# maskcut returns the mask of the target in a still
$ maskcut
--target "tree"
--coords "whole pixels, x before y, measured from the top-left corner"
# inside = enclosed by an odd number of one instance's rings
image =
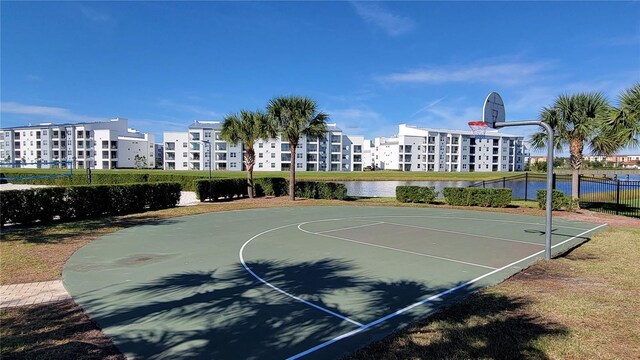
[[[605,122],[605,128],[606,138],[614,139],[614,142],[621,144],[621,147],[627,146],[638,147],[640,144],[639,136],[640,138],[640,83],[636,83],[635,85],[625,91],[619,96],[618,103],[618,107],[612,109],[610,118]]]
[[[247,170],[247,178],[248,194],[250,198],[254,197],[253,171],[255,163],[255,156],[254,143],[260,139],[274,138],[277,134],[276,127],[265,113],[260,111],[252,112],[243,110],[238,114],[227,115],[224,120],[222,125],[221,136],[223,139],[231,143],[241,143],[244,149],[243,161]]]
[[[134,158],[134,165],[136,169],[142,169],[147,167],[147,163],[146,156],[141,156],[137,154],[136,154]]]
[[[301,136],[320,138],[324,138],[327,131],[327,125],[328,115],[317,110],[317,105],[315,101],[307,97],[290,96],[274,98],[270,101],[267,108],[269,114],[275,122],[278,128],[280,135],[289,142],[291,158],[290,161],[290,178],[289,191],[291,200],[295,200],[295,171],[296,149]]]
[[[585,145],[591,148],[595,154],[609,155],[621,147],[616,143],[607,139],[603,136],[610,109],[607,101],[603,94],[599,93],[582,93],[571,95],[562,95],[558,96],[552,106],[543,108],[539,116],[540,120],[549,124],[555,132],[555,148],[561,150],[567,145],[570,153],[570,162],[572,169],[572,198],[578,198],[578,175],[583,162],[583,152]],[[536,148],[542,148],[546,146],[547,138],[546,132],[541,131],[531,136],[531,143]]]

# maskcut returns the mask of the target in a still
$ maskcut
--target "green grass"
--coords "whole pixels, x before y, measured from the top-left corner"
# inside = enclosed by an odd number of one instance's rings
[[[406,172],[386,170],[382,171],[350,172],[296,172],[296,178],[300,180],[321,181],[344,181],[367,180],[373,181],[390,180],[465,180],[474,181],[488,180],[523,174],[519,172]],[[136,174],[188,175],[199,178],[208,178],[208,171],[149,170],[118,169],[114,170],[92,170],[93,174],[111,173]],[[68,174],[68,170],[48,169],[26,169],[4,168],[0,171],[9,177],[13,174],[18,174],[25,171],[31,172],[36,171],[44,175],[51,174]],[[246,178],[246,171],[212,171],[212,178]],[[277,171],[255,171],[253,176],[257,178],[266,177],[278,177],[289,178],[289,172]],[[85,174],[83,169],[74,170],[74,174]]]

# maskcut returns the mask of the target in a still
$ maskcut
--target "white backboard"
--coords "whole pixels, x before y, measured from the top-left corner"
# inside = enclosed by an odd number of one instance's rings
[[[495,92],[491,92],[487,97],[484,104],[483,109],[483,121],[491,128],[495,128],[495,122],[505,122],[505,110],[503,101],[500,95]]]

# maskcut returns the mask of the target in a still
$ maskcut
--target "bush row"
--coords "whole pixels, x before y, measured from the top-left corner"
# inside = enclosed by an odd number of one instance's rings
[[[573,211],[578,207],[579,200],[574,200],[570,195],[566,195],[562,192],[558,190],[552,190],[552,210],[562,210]],[[536,194],[538,203],[540,209],[546,209],[546,200],[547,190],[538,190]]]
[[[451,205],[462,206],[502,207],[506,207],[511,203],[512,197],[512,189],[494,188],[445,188],[443,194],[447,203]]]
[[[119,184],[168,182],[181,184],[184,191],[195,191],[195,181],[207,175],[195,175],[167,174],[160,171],[148,173],[135,173],[112,171],[108,172],[93,172],[91,178],[92,185]],[[68,176],[68,171],[64,177],[65,172],[57,174],[26,170],[22,171],[14,171],[5,174],[10,178],[19,177],[39,177],[30,179],[11,181],[17,183],[63,186],[80,185],[86,185],[86,175],[83,169],[74,170],[73,176]],[[58,175],[58,177],[46,178],[41,177],[49,175]]]
[[[58,216],[61,220],[79,219],[105,215],[125,214],[172,207],[176,206],[180,198],[181,185],[177,183],[153,183],[151,184],[134,184],[112,185],[82,186],[59,187],[4,191],[0,193],[0,224],[15,223],[25,224],[37,221],[49,222]]]
[[[196,196],[200,201],[236,198],[247,196],[247,179],[202,179],[196,181]],[[317,199],[337,199],[341,200],[346,198],[346,187],[342,184],[327,182],[306,182],[296,182],[296,196]],[[255,192],[256,196],[283,196],[288,195],[288,180],[281,178],[260,178],[254,180]]]
[[[396,197],[397,201],[404,203],[429,203],[434,201],[438,193],[435,191],[435,187],[406,186],[396,186]]]

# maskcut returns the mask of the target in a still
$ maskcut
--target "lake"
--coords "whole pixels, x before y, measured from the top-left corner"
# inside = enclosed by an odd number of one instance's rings
[[[443,197],[442,190],[446,187],[467,187],[478,181],[346,181],[340,182],[346,186],[348,195],[358,197],[395,197],[395,190],[397,186],[411,186],[434,187],[438,193],[438,197]],[[511,188],[514,199],[525,199],[525,190],[527,194],[526,199],[536,199],[536,191],[546,189],[546,181],[529,179],[528,183],[521,181],[506,181],[506,187]],[[581,184],[581,194],[587,194],[605,190],[596,184],[586,181]],[[571,184],[570,180],[562,180],[558,179],[556,183],[556,189],[561,191],[567,194],[571,194]],[[503,187],[503,182],[497,182],[499,183],[489,184],[485,187],[499,188]],[[626,180],[626,175],[618,178],[622,180]],[[640,185],[636,187],[640,190]],[[635,185],[639,184],[635,181]]]

